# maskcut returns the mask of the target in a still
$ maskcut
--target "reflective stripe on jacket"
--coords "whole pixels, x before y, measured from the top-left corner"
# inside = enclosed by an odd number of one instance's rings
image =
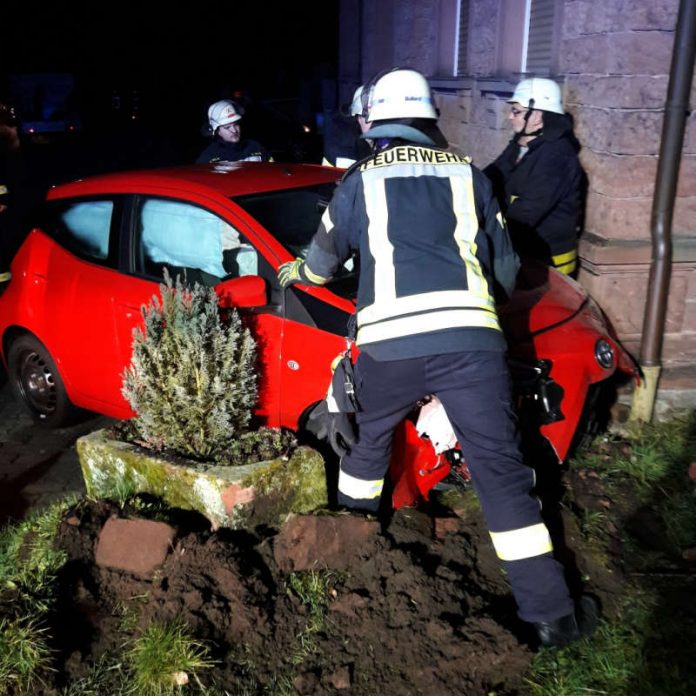
[[[504,350],[505,345],[495,309],[494,292],[495,280],[508,294],[514,285],[519,262],[513,250],[503,220],[487,179],[463,157],[431,147],[397,144],[366,159],[348,171],[323,216],[306,258],[306,268],[317,277],[329,279],[354,250],[360,254],[360,283],[358,293],[358,344],[377,360],[389,360],[474,349]]]

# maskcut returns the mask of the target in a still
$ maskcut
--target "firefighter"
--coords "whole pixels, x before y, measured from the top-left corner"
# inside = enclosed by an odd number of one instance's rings
[[[264,147],[256,141],[241,139],[241,122],[245,109],[232,100],[222,100],[214,103],[208,108],[208,115],[210,130],[213,136],[213,142],[209,144],[195,162],[199,164],[205,163],[246,161],[273,161],[271,157]]]
[[[360,279],[357,302],[357,343],[361,352],[354,367],[355,389],[360,408],[357,414],[358,438],[340,462],[338,502],[351,510],[377,512],[391,453],[393,431],[420,398],[433,393],[440,399],[454,428],[480,498],[496,551],[504,565],[523,620],[534,623],[544,645],[562,645],[581,636],[591,622],[584,612],[576,613],[560,565],[553,557],[550,535],[542,520],[538,502],[530,493],[535,481],[533,471],[522,463],[505,356],[506,346],[496,312],[494,297],[496,284],[504,294],[512,291],[519,264],[488,179],[465,158],[436,146],[446,142],[437,125],[437,114],[428,82],[418,71],[396,68],[370,81],[363,92],[364,116],[370,127],[363,136],[373,142],[374,153],[348,170],[328,206],[305,260],[299,258],[280,267],[278,277],[283,288],[295,283],[321,285],[327,282],[353,252],[360,252]]]
[[[347,168],[354,164],[364,147],[365,151],[365,155],[369,153],[369,148],[364,140],[358,140],[356,143],[355,134],[350,134],[351,142],[348,146],[344,143],[340,144],[329,144],[322,160],[322,166],[334,166],[340,168]],[[360,85],[355,91],[350,105],[348,109],[350,117],[356,122],[362,136],[367,130],[367,124],[363,116],[362,96],[364,85]],[[335,124],[331,130],[339,131]],[[344,115],[341,120],[346,120]],[[329,141],[328,136],[325,140]]]
[[[513,138],[500,156],[483,171],[493,183],[495,193],[508,223],[513,244],[520,255],[538,259],[564,273],[573,275],[577,266],[577,241],[582,213],[585,176],[578,159],[579,143],[573,134],[571,124],[562,107],[560,88],[555,81],[544,78],[528,78],[518,84],[510,100],[509,120],[514,132]]]

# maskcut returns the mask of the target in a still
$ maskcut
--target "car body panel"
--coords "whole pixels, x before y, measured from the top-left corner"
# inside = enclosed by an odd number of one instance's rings
[[[234,198],[336,182],[342,174],[334,169],[310,165],[236,163],[232,166],[205,165],[105,175],[62,185],[47,193],[48,204],[121,196],[119,214],[112,226],[117,232],[115,268],[78,257],[40,229],[32,230],[12,263],[13,278],[0,300],[0,331],[4,361],[12,339],[20,331],[30,332],[42,342],[55,362],[73,404],[121,419],[133,415],[121,392],[122,373],[131,360],[133,328],[142,326],[141,308],[158,293],[159,281],[135,273],[136,214],[140,200],[153,197],[179,200],[212,212],[237,230],[254,247],[263,266],[258,275],[224,278],[214,286],[222,308],[236,307],[257,340],[260,390],[257,414],[268,425],[298,428],[308,408],[324,397],[330,378],[331,361],[351,344],[345,339],[347,317],[355,311],[351,295],[339,296],[337,287],[294,286],[282,292],[274,276],[279,265],[294,258],[292,253],[240,205]],[[513,296],[498,308],[508,342],[510,359],[537,371],[559,403],[543,414],[538,426],[561,460],[566,457],[581,418],[589,387],[608,378],[618,369],[632,371],[632,362],[611,334],[602,313],[577,283],[546,267],[533,264],[524,268]],[[396,433],[392,466],[395,505],[411,504],[449,472],[449,466],[417,433],[409,420]],[[595,357],[595,346],[600,337],[615,349],[613,363],[603,368]],[[533,388],[530,399],[539,401],[540,395]],[[326,311],[326,322],[317,313],[317,307]]]
[[[549,441],[561,461],[567,457],[579,422],[583,414],[588,388],[611,377],[617,369],[636,375],[634,362],[613,335],[601,311],[576,281],[541,264],[526,263],[521,270],[517,286],[509,301],[498,310],[508,344],[511,358],[531,363],[543,359],[551,361],[550,379],[563,388],[562,419],[540,426],[540,431]],[[601,338],[613,348],[614,359],[610,367],[602,367],[594,357],[596,343]]]

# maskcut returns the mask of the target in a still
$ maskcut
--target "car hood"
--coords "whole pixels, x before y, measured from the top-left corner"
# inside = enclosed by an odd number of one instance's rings
[[[579,284],[568,276],[537,262],[525,262],[519,272],[516,287],[508,302],[498,307],[499,315],[508,340],[512,338],[523,338],[562,324],[574,317],[588,301],[588,296]]]

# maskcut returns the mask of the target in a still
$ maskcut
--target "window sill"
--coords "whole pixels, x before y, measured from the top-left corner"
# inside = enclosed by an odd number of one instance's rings
[[[493,94],[497,96],[506,97],[511,96],[517,83],[517,79],[512,80],[504,78],[494,77],[482,77],[468,76],[446,77],[434,76],[428,79],[431,86],[436,92],[454,92],[467,89],[476,89],[480,91],[484,94]]]

